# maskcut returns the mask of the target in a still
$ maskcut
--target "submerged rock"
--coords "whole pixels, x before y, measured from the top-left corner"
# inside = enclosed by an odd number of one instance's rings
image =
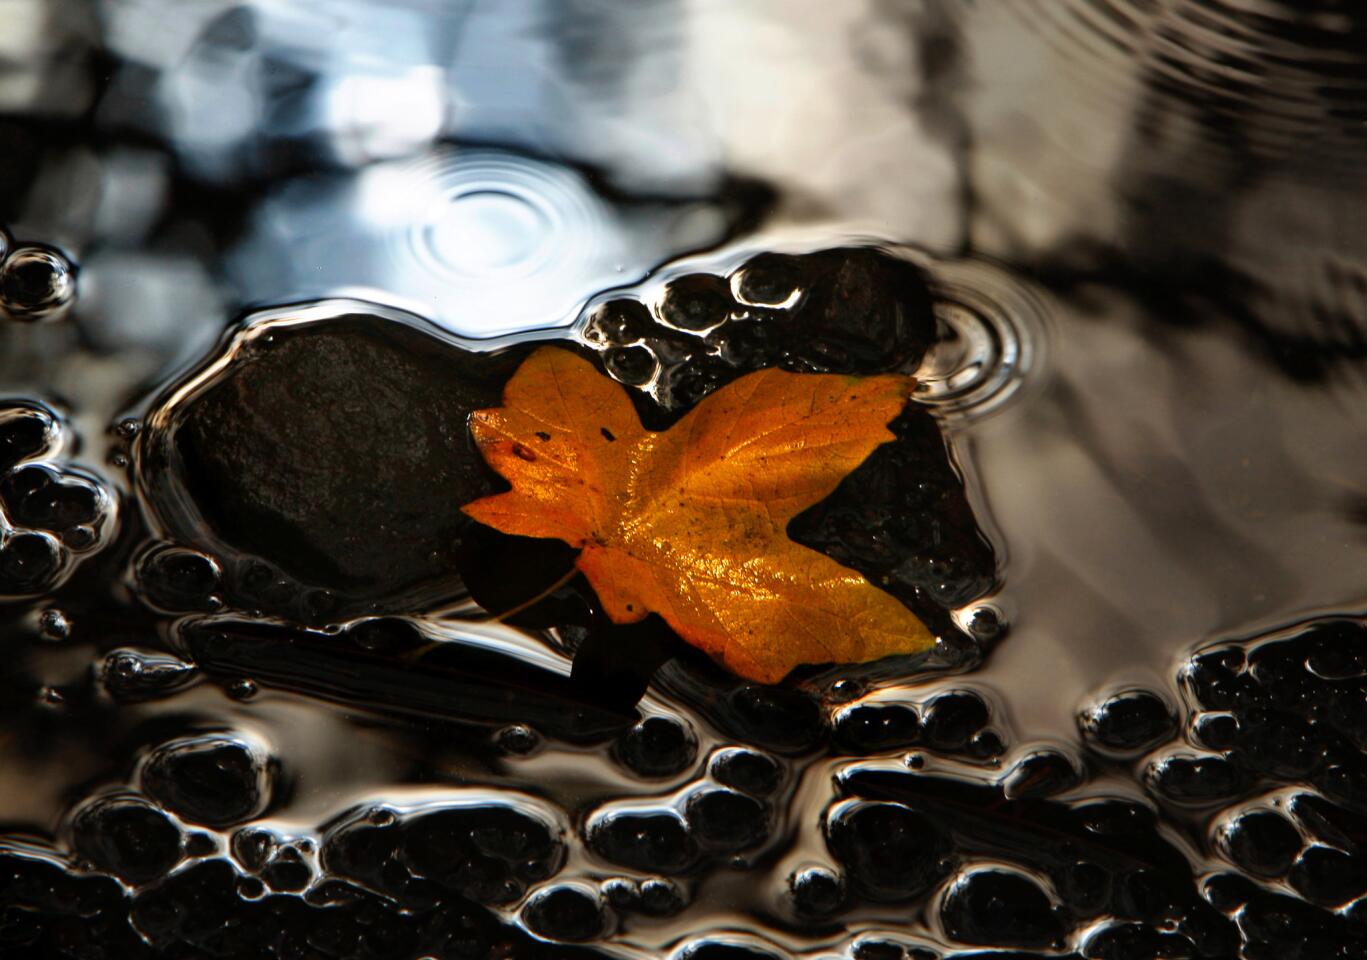
[[[496,404],[519,356],[469,353],[390,317],[353,313],[316,321],[249,326],[189,382],[173,388],[136,447],[138,473],[157,519],[170,538],[208,551],[221,563],[229,605],[318,621],[364,612],[411,609],[461,594],[457,557],[463,532],[471,525],[459,506],[494,490],[496,481],[469,444],[466,421],[471,410]]]

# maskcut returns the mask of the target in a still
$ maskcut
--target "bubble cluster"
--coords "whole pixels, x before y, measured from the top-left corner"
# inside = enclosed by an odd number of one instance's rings
[[[68,437],[60,419],[52,410],[32,402],[0,405],[0,597],[33,596],[52,590],[64,580],[78,561],[99,550],[112,528],[115,514],[115,495],[101,479],[58,458]]]

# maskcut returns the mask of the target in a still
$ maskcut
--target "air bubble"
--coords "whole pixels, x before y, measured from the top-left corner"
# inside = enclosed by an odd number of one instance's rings
[[[76,268],[66,257],[54,250],[37,246],[16,247],[0,268],[0,309],[12,319],[21,322],[35,322],[56,319],[72,305],[76,296]]]

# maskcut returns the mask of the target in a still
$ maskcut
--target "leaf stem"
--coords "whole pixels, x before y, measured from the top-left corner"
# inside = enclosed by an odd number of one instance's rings
[[[577,566],[572,566],[566,573],[534,596],[501,613],[476,622],[481,623],[493,623],[504,622],[508,618],[516,615],[545,599],[570,582],[579,572]]]
[[[535,595],[509,609],[498,614],[475,620],[463,622],[478,624],[501,623],[545,599],[570,582],[580,572],[574,565],[569,570]],[[407,662],[417,661],[446,641],[433,640],[402,655],[400,659]]]

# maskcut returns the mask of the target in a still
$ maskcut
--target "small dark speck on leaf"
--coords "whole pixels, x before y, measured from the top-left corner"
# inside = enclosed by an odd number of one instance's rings
[[[518,458],[528,462],[533,462],[537,460],[537,455],[531,450],[522,444],[516,443],[512,446],[512,451]]]
[[[600,432],[608,442],[615,442],[616,438],[614,434],[606,427],[600,427]]]
[[[548,432],[542,431],[537,431],[535,435],[542,441],[545,442],[550,440],[551,436]]]

